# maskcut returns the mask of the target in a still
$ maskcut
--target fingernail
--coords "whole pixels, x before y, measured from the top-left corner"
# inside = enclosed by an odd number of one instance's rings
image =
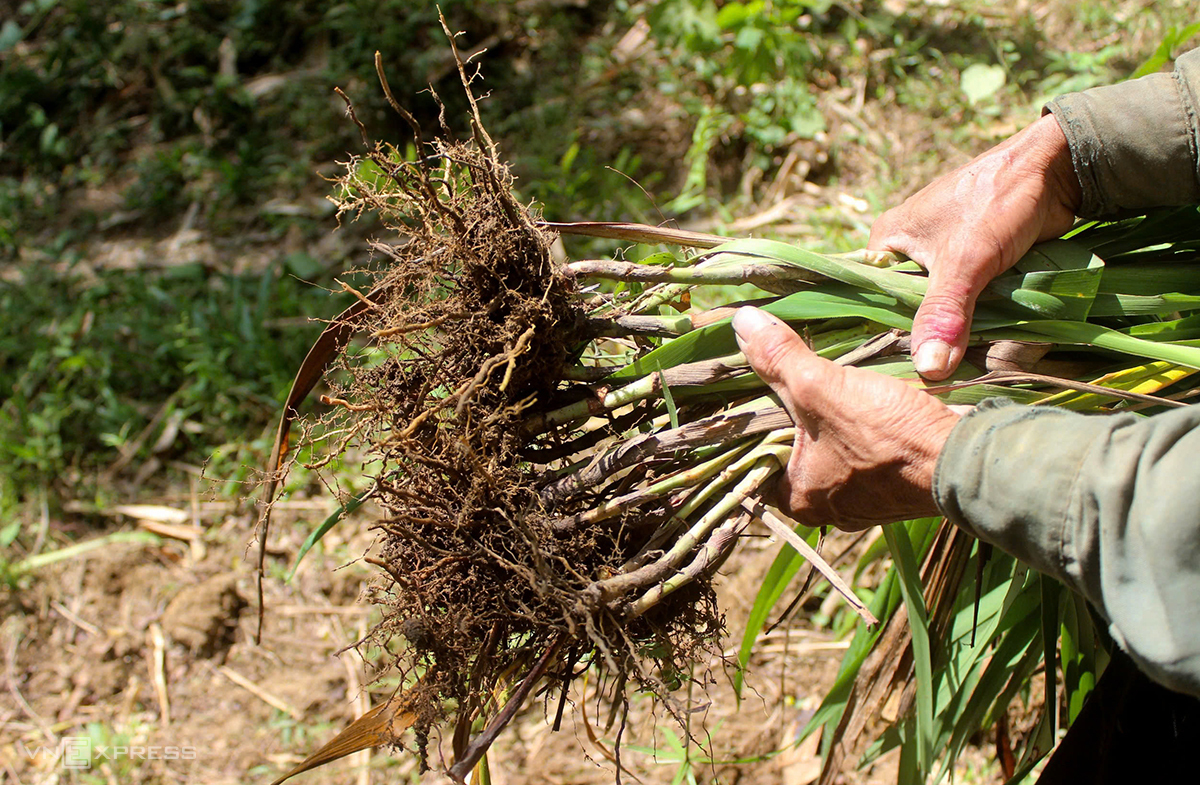
[[[950,361],[951,347],[945,342],[938,340],[927,340],[920,345],[913,357],[914,367],[923,376],[935,376],[940,378],[950,373]]]
[[[772,325],[773,321],[769,315],[757,308],[751,307],[740,307],[732,319],[732,324],[738,343],[743,349],[746,342],[752,341],[755,334],[761,330]]]

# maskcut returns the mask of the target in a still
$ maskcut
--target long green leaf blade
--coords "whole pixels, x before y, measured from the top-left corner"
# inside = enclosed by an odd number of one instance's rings
[[[1051,320],[1022,322],[1018,327],[983,332],[980,337],[990,340],[1045,341],[1049,339],[1054,342],[1067,344],[1088,345],[1124,354],[1158,360],[1200,369],[1200,347],[1189,342],[1171,343],[1162,343],[1146,340],[1090,323]]]
[[[818,290],[808,290],[784,297],[761,307],[784,321],[795,322],[818,319],[860,318],[902,330],[912,330],[912,317],[894,299],[883,295],[858,291],[843,285],[830,285]],[[658,370],[721,356],[737,351],[736,342],[730,322],[726,319],[690,332],[664,344],[609,377],[615,381],[638,378]]]
[[[321,525],[306,538],[300,548],[292,568],[284,581],[288,582],[292,580],[306,554],[338,523],[344,518],[358,509],[374,491],[376,487],[372,486],[354,496],[323,521]]]
[[[928,772],[932,769],[934,705],[931,643],[928,628],[928,616],[924,601],[920,577],[920,568],[913,550],[908,531],[901,523],[883,526],[883,533],[893,557],[898,574],[911,629],[914,666],[917,682],[916,709],[916,764],[921,772]]]

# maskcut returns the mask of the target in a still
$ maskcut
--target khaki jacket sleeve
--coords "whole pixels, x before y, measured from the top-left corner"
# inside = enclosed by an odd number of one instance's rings
[[[1062,96],[1049,103],[1044,110],[1054,114],[1067,138],[1083,197],[1079,214],[1086,218],[1106,216],[1127,210],[1200,203],[1200,48],[1178,57],[1173,73],[1155,74],[1117,84]]]
[[[1200,696],[1200,405],[1148,417],[1133,415],[1083,415],[1058,409],[1005,405],[990,400],[963,418],[952,432],[939,460],[933,489],[943,514],[956,524],[1072,587],[1092,602],[1109,621],[1113,637],[1153,679],[1175,690]]]

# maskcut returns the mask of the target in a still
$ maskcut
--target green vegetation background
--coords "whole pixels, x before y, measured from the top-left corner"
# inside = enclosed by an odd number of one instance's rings
[[[380,49],[392,87],[431,133],[439,124],[430,86],[444,99],[450,132],[464,132],[462,97],[434,4],[420,0],[223,0],[211,2],[32,0],[0,3],[0,511],[104,504],[131,492],[170,488],[206,462],[209,477],[244,481],[269,447],[271,421],[317,328],[307,319],[329,317],[344,305],[328,292],[335,276],[366,261],[362,239],[375,229],[369,219],[338,229],[325,180],[360,142],[333,87],[345,89],[372,136],[405,145],[412,135],[385,106],[374,76],[373,53]],[[1035,114],[1042,96],[1123,78],[1166,40],[1168,55],[1190,13],[1185,2],[1160,2],[1153,11],[1119,2],[1033,3],[1019,11],[996,12],[987,2],[923,3],[815,0],[442,0],[442,9],[467,50],[481,49],[485,119],[515,168],[520,193],[552,218],[699,222],[711,230],[755,209],[790,150],[809,140],[826,152],[807,177],[820,186],[851,188],[875,212],[934,172],[942,160],[980,148]],[[864,242],[869,214],[855,222],[817,204],[809,222],[829,248]],[[879,123],[893,111],[938,126],[932,145],[912,147]],[[0,518],[0,547],[21,549],[20,516]],[[223,493],[249,492],[232,482]]]

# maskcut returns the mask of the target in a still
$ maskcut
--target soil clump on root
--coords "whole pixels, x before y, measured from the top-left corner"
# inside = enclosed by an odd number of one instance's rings
[[[367,558],[382,571],[372,598],[384,607],[384,620],[363,640],[395,654],[389,665],[412,683],[401,699],[423,761],[431,731],[451,724],[456,776],[494,737],[536,685],[549,680],[563,694],[577,670],[596,663],[609,680],[612,701],[620,708],[628,686],[651,690],[666,700],[689,664],[716,641],[723,627],[708,580],[698,581],[633,619],[622,612],[624,597],[603,596],[587,588],[622,571],[670,512],[665,503],[593,526],[555,526],[596,501],[586,496],[549,509],[540,492],[556,476],[522,458],[532,449],[551,448],[564,433],[531,436],[526,424],[571,393],[562,371],[592,337],[574,281],[557,267],[549,250],[554,238],[512,194],[512,180],[475,114],[470,143],[422,142],[416,124],[419,160],[406,160],[392,145],[378,144],[351,160],[338,184],[340,215],[374,211],[397,237],[370,243],[376,259],[370,291],[351,290],[359,300],[335,326],[368,339],[339,354],[324,402],[334,406],[316,423],[308,423],[305,440],[315,445],[318,430],[326,449],[320,465],[351,453],[371,467],[375,482],[371,495],[382,511],[379,555]]]

